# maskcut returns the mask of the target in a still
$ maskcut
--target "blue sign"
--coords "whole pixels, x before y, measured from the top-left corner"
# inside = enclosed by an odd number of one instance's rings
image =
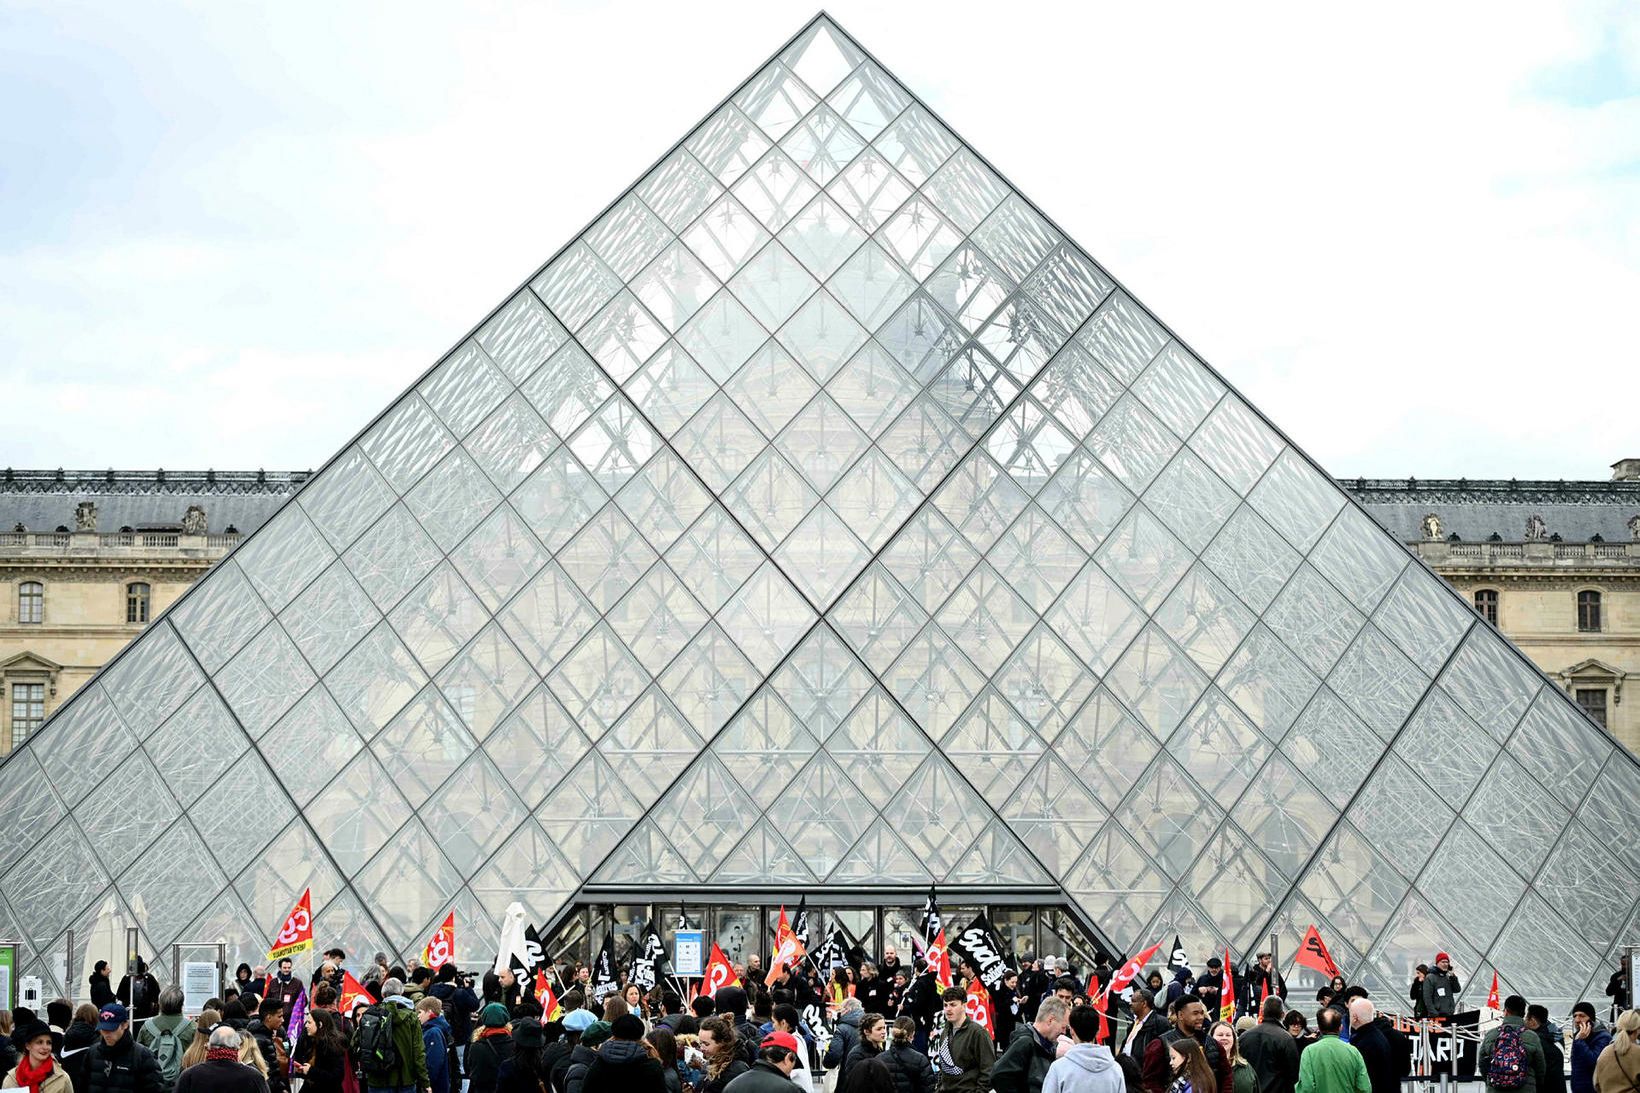
[[[673,974],[682,977],[697,977],[704,974],[703,959],[704,931],[700,930],[688,930],[680,929],[675,932],[675,943],[672,967]]]

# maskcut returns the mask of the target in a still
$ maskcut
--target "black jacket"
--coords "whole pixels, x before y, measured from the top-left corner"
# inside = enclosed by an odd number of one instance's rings
[[[94,972],[89,978],[90,994],[91,1003],[100,1009],[105,1005],[116,1000],[109,976],[105,974],[100,975]]]
[[[1044,1046],[1034,1027],[1021,1026],[994,1063],[991,1072],[991,1088],[997,1093],[1039,1093],[1048,1069],[1056,1058],[1055,1045]]]
[[[1400,1086],[1398,1070],[1391,1047],[1383,1031],[1373,1022],[1351,1030],[1350,1046],[1356,1049],[1363,1057],[1373,1093],[1398,1093]]]
[[[515,1050],[514,1040],[509,1032],[493,1036],[486,1036],[469,1044],[465,1050],[466,1069],[470,1093],[494,1093],[502,1064],[511,1059]]]
[[[724,1086],[725,1090],[732,1090],[736,1093],[790,1093],[795,1087],[790,1078],[772,1064],[761,1060]]]
[[[582,1093],[665,1093],[664,1072],[661,1063],[650,1055],[642,1042],[612,1039],[602,1044],[588,1067],[581,1087]]]
[[[247,1031],[255,1040],[268,1069],[268,1085],[271,1093],[279,1093],[290,1090],[289,1079],[285,1072],[278,1064],[274,1039],[274,1035],[262,1020],[258,1019],[252,1022]]]
[[[128,1030],[112,1047],[106,1044],[99,1038],[92,1046],[69,1059],[71,1075],[77,1068],[83,1075],[85,1093],[168,1093],[157,1060],[147,1049],[137,1044]],[[76,1079],[76,1088],[82,1088]]]
[[[841,1067],[838,1075],[837,1090],[846,1090],[848,1086],[849,1076],[859,1064],[866,1060],[879,1056],[882,1052],[862,1038],[851,1048]]]
[[[929,1058],[909,1044],[900,1044],[890,1041],[880,1057],[893,1075],[897,1093],[933,1093],[933,1079]]]
[[[1535,1031],[1542,1045],[1546,1063],[1545,1077],[1538,1083],[1537,1093],[1566,1093],[1565,1058],[1560,1041],[1552,1035],[1547,1028],[1540,1028]]]
[[[888,1007],[891,982],[880,976],[876,976],[869,980],[862,979],[857,987],[856,996],[861,1001],[864,1012],[879,1014],[889,1018],[893,1016]]]
[[[476,994],[469,988],[458,987],[454,981],[434,983],[427,993],[443,1002],[445,1018],[451,1026],[452,1035],[456,1044],[468,1044],[473,1031],[472,1019],[480,1007]]]
[[[741,1076],[750,1072],[751,1066],[742,1059],[737,1057],[729,1065],[718,1078],[714,1079],[707,1077],[703,1079],[699,1088],[700,1093],[723,1093],[729,1084]],[[786,1079],[789,1086],[790,1081]]]
[[[1139,1023],[1139,1031],[1127,1052],[1136,1064],[1144,1058],[1144,1053],[1150,1042],[1166,1033],[1170,1026],[1160,1010],[1152,1008],[1143,1021]]]
[[[1260,1093],[1294,1093],[1299,1071],[1299,1048],[1296,1040],[1279,1022],[1263,1021],[1240,1036],[1240,1052],[1252,1066],[1258,1077]]]
[[[157,979],[151,974],[145,972],[134,978],[128,975],[123,977],[115,993],[116,999],[127,1006],[133,1021],[142,1021],[157,1015],[160,989]]]
[[[597,1058],[596,1049],[578,1043],[560,1064],[563,1069],[561,1073],[555,1070],[552,1077],[556,1093],[580,1093],[586,1072],[591,1062]]]
[[[270,1093],[266,1079],[252,1067],[232,1060],[206,1060],[182,1071],[175,1088],[177,1093]]]

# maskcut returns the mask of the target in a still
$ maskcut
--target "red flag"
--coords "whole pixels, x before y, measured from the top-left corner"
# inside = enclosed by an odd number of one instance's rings
[[[944,988],[952,985],[951,967],[945,932],[942,926],[935,938],[927,948],[925,958],[929,969],[936,974],[937,982]]]
[[[435,970],[453,961],[455,926],[453,909],[423,949],[422,964]]]
[[[1099,1025],[1096,1043],[1102,1044],[1106,1042],[1110,1034],[1107,1018],[1108,1004],[1108,993],[1100,993],[1098,977],[1095,975],[1090,977],[1089,989],[1093,1007],[1099,1013]]]
[[[1113,975],[1110,983],[1106,990],[1107,995],[1113,993],[1120,994],[1136,979],[1150,959],[1154,957],[1162,944],[1158,942],[1123,964]]]
[[[302,895],[289,913],[274,940],[266,959],[271,962],[314,947],[310,889],[305,889]]]
[[[1493,1010],[1501,1010],[1501,1004],[1499,994],[1499,984],[1497,971],[1494,969],[1490,988],[1486,1003],[1487,1007]]]
[[[982,981],[976,976],[970,980],[965,1005],[966,1011],[970,1019],[981,1025],[993,1039],[995,1038],[994,1015],[991,998]]]
[[[548,981],[546,970],[542,968],[537,971],[535,986],[535,995],[541,1006],[543,1021],[551,1021],[557,1019],[561,1014],[561,1008],[557,998]]]
[[[1308,929],[1302,941],[1295,959],[1297,963],[1317,971],[1331,978],[1341,974],[1313,923]]]
[[[782,966],[795,968],[804,954],[804,948],[800,940],[790,926],[784,907],[782,905],[777,927],[775,951],[770,960],[770,966],[766,975],[765,986],[772,986]]]
[[[1236,1005],[1234,981],[1231,962],[1230,950],[1226,947],[1223,963],[1221,991],[1220,1020],[1233,1022],[1235,1014]]]
[[[718,989],[733,984],[736,980],[732,964],[714,940],[701,991],[702,995],[713,998]]]
[[[351,1011],[355,1000],[362,997],[369,1003],[373,1004],[375,1000],[361,983],[349,972],[344,969],[342,987],[339,993],[339,1004],[340,1012],[348,1015]]]
[[[1268,999],[1269,993],[1269,989],[1270,975],[1266,975],[1261,983],[1260,996],[1259,1002],[1261,1011],[1264,1002]]]

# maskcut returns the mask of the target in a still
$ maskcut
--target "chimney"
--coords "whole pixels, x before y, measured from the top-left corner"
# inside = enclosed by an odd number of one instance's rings
[[[1613,481],[1640,481],[1640,458],[1624,458],[1611,465]]]

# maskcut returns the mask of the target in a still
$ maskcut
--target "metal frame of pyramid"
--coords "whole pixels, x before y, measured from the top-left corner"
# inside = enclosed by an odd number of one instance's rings
[[[41,834],[0,848],[0,926],[23,940],[22,970],[60,988],[48,954],[113,923],[137,924],[144,952],[201,936],[258,952],[297,892],[312,886],[317,934],[357,951],[413,951],[452,908],[463,921],[491,921],[516,897],[544,922],[596,892],[834,887],[870,895],[936,882],[949,891],[1059,893],[1119,951],[1174,933],[1246,952],[1265,936],[1320,924],[1340,963],[1393,997],[1411,964],[1445,948],[1477,984],[1495,966],[1507,985],[1553,1002],[1586,994],[1640,927],[1640,865],[1621,802],[1640,799],[1640,765],[870,56],[822,12],[329,462],[280,512],[170,608],[0,767],[0,813],[10,831]]]

